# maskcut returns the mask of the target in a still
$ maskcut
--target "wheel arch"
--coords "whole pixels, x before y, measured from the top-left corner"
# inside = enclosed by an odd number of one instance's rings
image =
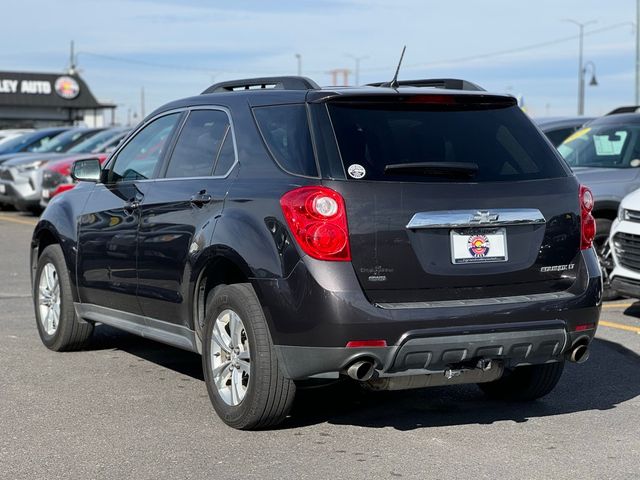
[[[36,272],[38,260],[44,250],[49,246],[55,244],[61,245],[60,238],[55,229],[50,224],[43,222],[39,222],[35,229],[32,237],[30,253],[30,268],[32,284]]]
[[[216,287],[224,284],[251,283],[251,271],[249,267],[246,263],[236,252],[225,249],[225,252],[215,251],[202,266],[196,278],[193,295],[193,310],[192,314],[193,328],[199,338],[203,327],[206,314],[206,308],[207,298],[211,291]]]

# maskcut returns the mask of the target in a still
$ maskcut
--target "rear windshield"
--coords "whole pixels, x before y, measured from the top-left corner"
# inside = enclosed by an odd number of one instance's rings
[[[498,108],[466,109],[446,106],[424,105],[333,103],[328,107],[347,179],[386,181],[459,181],[482,182],[517,181],[562,177],[568,175],[556,153],[522,111],[516,106]]]

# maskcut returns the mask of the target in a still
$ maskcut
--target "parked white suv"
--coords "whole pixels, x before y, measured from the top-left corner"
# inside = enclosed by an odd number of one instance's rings
[[[617,218],[612,225],[609,245],[611,246],[611,251],[614,267],[610,275],[611,287],[619,294],[627,297],[640,298],[640,189],[624,197],[620,205]]]

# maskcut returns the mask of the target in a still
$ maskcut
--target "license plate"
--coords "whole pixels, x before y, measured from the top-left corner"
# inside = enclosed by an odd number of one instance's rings
[[[5,194],[6,192],[6,188],[4,184],[0,184],[0,194]]]
[[[503,227],[498,229],[451,230],[450,234],[451,244],[451,259],[453,264],[504,262],[508,260],[507,250],[506,231]]]

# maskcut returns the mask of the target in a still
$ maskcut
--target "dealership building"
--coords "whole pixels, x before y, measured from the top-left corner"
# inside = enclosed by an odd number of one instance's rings
[[[98,102],[83,79],[77,74],[6,72],[0,71],[0,129],[9,128],[35,128],[64,125],[84,125],[92,127],[106,126],[114,123],[114,113],[116,105]]]

